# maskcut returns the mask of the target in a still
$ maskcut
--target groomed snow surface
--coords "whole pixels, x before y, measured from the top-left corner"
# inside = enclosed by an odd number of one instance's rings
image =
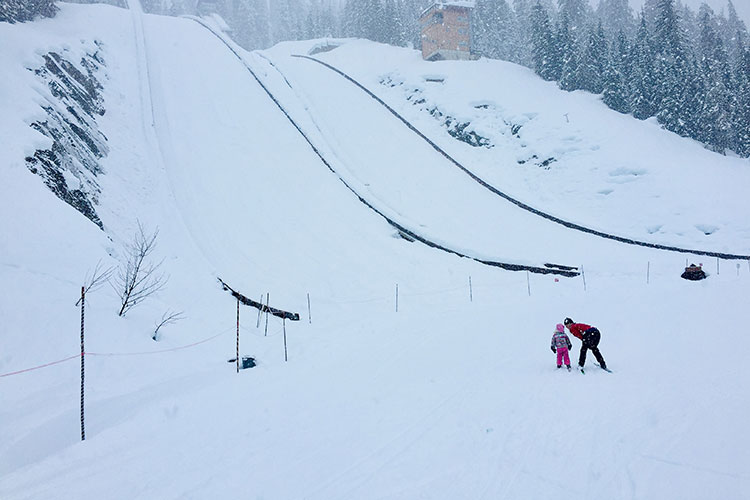
[[[0,499],[207,499],[228,497],[254,499],[741,499],[750,491],[747,297],[750,290],[750,264],[629,246],[578,233],[525,213],[493,195],[456,169],[388,111],[342,77],[312,61],[291,57],[330,43],[339,47],[314,56],[344,71],[371,90],[476,175],[525,203],[581,225],[644,241],[727,253],[750,254],[750,169],[747,160],[720,156],[647,122],[614,113],[588,93],[563,93],[519,66],[497,61],[425,63],[416,52],[354,39],[285,43],[264,52],[236,54],[195,20],[143,15],[134,0],[130,9],[62,4],[57,18],[19,25],[1,24],[0,148],[0,376],[71,357],[59,364],[0,378]],[[32,71],[52,49],[77,62],[95,40],[103,43],[105,115],[98,120],[112,150],[103,163],[99,211],[106,233],[54,196],[24,164],[24,157],[50,143],[27,125],[45,116],[40,106],[49,95]],[[98,262],[116,266],[138,223],[159,232],[156,254],[171,277],[165,290],[120,318],[115,292],[108,285],[86,296],[86,441],[80,441],[80,287]],[[601,350],[613,374],[602,372],[588,358],[586,375],[556,369],[549,343],[556,323],[568,316],[601,329]],[[339,177],[363,198],[402,225],[467,255],[530,265],[550,262],[584,267],[583,277],[568,278],[503,271],[398,238],[395,229],[358,199]],[[271,306],[301,313],[301,322],[282,322],[242,306],[240,354],[255,357],[259,366],[235,373],[236,301],[217,284],[217,276],[254,300],[270,296]],[[475,148],[454,139],[431,113],[432,107],[473,126],[494,147]],[[331,173],[247,70],[252,69],[336,171]],[[699,283],[679,279],[686,261],[702,263],[710,277]],[[185,319],[161,329],[158,343],[150,337],[166,310],[184,312]],[[555,158],[548,169],[535,165],[533,158]],[[580,342],[572,338],[574,365]]]

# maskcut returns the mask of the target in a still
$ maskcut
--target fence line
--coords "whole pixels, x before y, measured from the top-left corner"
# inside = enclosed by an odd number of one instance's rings
[[[92,356],[110,357],[125,356],[136,356],[172,352],[187,349],[210,341],[231,331],[231,328],[206,339],[190,344],[173,348],[154,351],[149,351],[126,353],[106,353],[86,352],[80,353],[55,361],[36,366],[23,369],[3,374],[0,374],[0,378],[21,374],[60,364],[71,360],[79,358],[85,355]]]
[[[74,359],[80,358],[82,354],[78,353],[78,354],[59,360],[48,363],[41,365],[20,370],[3,374],[0,374],[0,378],[7,377],[40,369],[55,365]]]

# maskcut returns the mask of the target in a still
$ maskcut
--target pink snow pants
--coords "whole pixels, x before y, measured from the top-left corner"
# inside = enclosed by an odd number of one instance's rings
[[[565,347],[558,347],[556,351],[557,351],[557,365],[558,367],[562,365],[562,361],[564,360],[566,366],[570,365],[569,350]]]

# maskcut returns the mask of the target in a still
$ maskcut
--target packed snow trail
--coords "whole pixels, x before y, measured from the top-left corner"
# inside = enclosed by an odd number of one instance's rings
[[[260,86],[283,114],[309,145],[313,151],[330,171],[335,174],[338,178],[362,203],[382,217],[391,225],[407,237],[420,242],[430,247],[462,257],[469,258],[483,264],[508,270],[517,271],[528,271],[541,274],[554,274],[569,277],[579,276],[574,266],[566,266],[547,264],[543,267],[497,261],[475,256],[450,248],[445,244],[438,243],[407,227],[395,220],[394,215],[388,215],[382,210],[366,199],[342,177],[290,115],[284,107],[264,83],[260,80],[255,72],[232,45],[220,34],[200,18],[186,16],[201,25],[222,41],[245,67]]]
[[[536,215],[564,226],[568,228],[587,233],[622,243],[681,253],[708,256],[731,260],[750,260],[750,255],[745,255],[684,248],[640,241],[611,234],[593,229],[564,220],[528,205],[503,192],[479,177],[456,160],[425,135],[376,95],[360,83],[339,69],[327,63],[313,57],[302,55],[292,55],[295,57],[313,61],[335,72],[360,89],[380,104],[411,130],[429,144],[449,161],[475,181],[495,194],[521,208]]]

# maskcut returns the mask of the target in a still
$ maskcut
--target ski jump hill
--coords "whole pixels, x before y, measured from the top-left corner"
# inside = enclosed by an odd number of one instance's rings
[[[750,408],[744,357],[747,289],[750,285],[749,161],[717,154],[646,121],[615,113],[589,93],[565,93],[525,68],[498,60],[423,62],[417,51],[348,38],[287,42],[262,51],[246,52],[209,19],[145,15],[136,0],[127,7],[63,4],[56,18],[16,25],[0,24],[0,108],[0,204],[0,315],[3,319],[0,356],[0,498],[219,498],[465,498],[740,498],[750,485],[750,434],[744,421]],[[96,266],[118,268],[138,227],[159,232],[153,258],[170,278],[162,291],[118,318],[117,291],[106,285],[86,296],[86,342],[84,358],[79,290]],[[556,370],[549,344],[555,325],[567,316],[599,327],[610,375],[588,363],[586,374]],[[678,277],[687,263],[702,264],[709,278],[693,284]],[[227,361],[238,354],[254,357],[258,366],[237,372]],[[154,329],[169,312],[181,312],[180,321]],[[56,122],[72,135],[48,133]],[[80,108],[69,96],[92,96]],[[87,440],[80,439],[84,408]]]

